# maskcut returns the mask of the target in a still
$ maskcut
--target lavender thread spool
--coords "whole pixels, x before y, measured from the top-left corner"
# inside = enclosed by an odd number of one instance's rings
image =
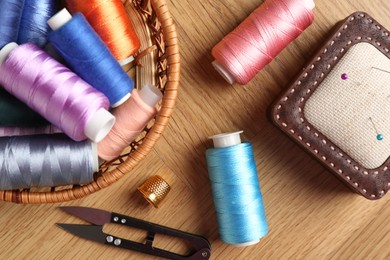
[[[15,43],[10,43],[3,48],[0,52],[0,82],[6,90],[24,102],[31,108],[47,119],[50,122],[58,127],[75,141],[80,141],[88,138],[97,143],[106,136],[115,122],[115,118],[107,111],[109,103],[106,97],[64,66],[52,58],[46,53],[33,44],[29,43],[19,46]]]

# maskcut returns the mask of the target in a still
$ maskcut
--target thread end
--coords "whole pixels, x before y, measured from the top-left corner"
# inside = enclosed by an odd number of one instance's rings
[[[214,135],[208,138],[213,140],[213,144],[215,148],[222,148],[236,145],[241,143],[241,141],[240,134],[244,132],[241,129],[240,131],[225,133]]]
[[[212,64],[215,69],[226,81],[232,85],[235,81],[232,75],[216,60],[215,59],[212,63]]]
[[[48,24],[53,31],[54,31],[60,28],[72,19],[72,16],[66,8],[63,8],[62,10],[57,13],[47,21]]]

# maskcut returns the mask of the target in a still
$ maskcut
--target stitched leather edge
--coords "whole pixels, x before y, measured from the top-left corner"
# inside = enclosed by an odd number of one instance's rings
[[[277,98],[271,108],[271,118],[275,125],[317,159],[333,173],[342,180],[351,188],[365,197],[372,200],[382,198],[390,188],[390,158],[388,158],[384,164],[375,169],[367,169],[354,160],[347,154],[339,148],[307,121],[303,113],[303,109],[307,100],[350,47],[359,42],[367,42],[373,45],[380,51],[390,59],[389,48],[390,50],[390,41],[389,32],[381,25],[365,12],[355,12],[339,24],[335,26],[335,31],[330,38],[313,57],[308,64],[281,96]]]

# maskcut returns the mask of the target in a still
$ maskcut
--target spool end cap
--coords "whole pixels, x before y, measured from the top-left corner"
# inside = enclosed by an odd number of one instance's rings
[[[131,95],[132,94],[128,93],[118,101],[110,106],[113,108],[115,108],[121,105],[129,99]]]
[[[6,59],[12,50],[19,46],[17,43],[13,42],[6,44],[0,51],[0,64],[4,64],[3,63]]]
[[[62,10],[57,13],[47,21],[48,24],[53,31],[54,31],[60,28],[72,19],[72,16],[66,8],[63,8]]]
[[[133,60],[134,62],[134,58],[133,56],[129,56],[129,57],[123,60],[119,61],[118,61],[121,66],[127,65],[128,64],[132,62]]]
[[[315,7],[315,2],[312,0],[305,0],[303,1],[303,5],[304,5],[306,9],[313,10]]]
[[[140,91],[139,93],[140,97],[145,103],[151,107],[152,107],[156,106],[163,96],[160,90],[156,87],[151,84],[146,84]]]
[[[212,63],[213,66],[226,81],[232,85],[235,81],[232,75],[216,60],[215,59]]]
[[[93,163],[93,170],[94,172],[98,172],[99,170],[99,162],[98,155],[97,144],[95,142],[91,142],[92,151]]]
[[[215,148],[222,148],[231,146],[236,145],[241,143],[241,141],[240,134],[244,132],[241,129],[240,131],[225,133],[214,135],[208,138],[213,140],[213,144]]]
[[[99,142],[109,133],[115,122],[115,118],[111,113],[106,110],[102,108],[101,108],[89,119],[86,125],[84,132],[87,137],[94,142],[98,143]]]

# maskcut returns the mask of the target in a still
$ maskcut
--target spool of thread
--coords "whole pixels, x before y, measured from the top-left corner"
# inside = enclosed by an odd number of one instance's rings
[[[16,42],[18,38],[18,34],[23,10],[24,2],[23,0],[18,1],[12,0],[1,0],[0,3],[0,48],[1,48],[10,42]]]
[[[57,1],[49,0],[24,0],[24,6],[20,23],[18,39],[17,43],[20,44],[31,42],[40,47],[44,47],[48,40],[48,33],[50,29],[47,23],[48,19],[52,17],[59,9]]]
[[[89,24],[82,14],[78,13],[73,18],[65,8],[53,16],[48,22],[49,26],[54,30],[49,33],[49,40],[65,60],[76,73],[87,82],[106,95],[109,100],[112,107],[116,107],[120,105],[130,97],[130,93],[134,86],[133,82],[112,55],[104,43]]]
[[[247,84],[258,72],[276,57],[285,47],[302,33],[312,22],[314,18],[312,10],[315,6],[313,0],[267,0],[253,12],[236,28],[221,40],[212,50],[212,56],[216,59],[212,63],[214,67],[226,81],[232,84],[236,82],[243,85]]]
[[[63,65],[59,63],[38,47],[31,43],[24,44],[19,46],[15,43],[10,43],[3,48],[0,52],[0,82],[8,92],[12,94],[61,130],[75,141],[80,141],[86,139],[87,137],[96,142],[102,140],[110,130],[115,122],[115,118],[106,110],[109,106],[107,98],[101,93],[93,88],[74,73]]]
[[[93,181],[93,173],[98,170],[98,161],[96,149],[96,145],[92,142],[88,141],[80,142],[75,142],[71,140],[63,134],[57,134],[53,135],[38,135],[32,136],[0,137],[0,189],[4,190],[25,189],[35,187],[50,187],[77,184],[86,184]]]
[[[169,184],[160,176],[159,175],[155,175],[146,180],[143,184],[138,187],[137,189],[150,204],[157,208],[165,198],[166,196],[169,192],[171,188]]]
[[[23,136],[30,135],[47,134],[62,133],[61,130],[56,127],[52,125],[46,125],[48,126],[34,127],[0,127],[0,137],[11,136]]]
[[[7,127],[13,126],[24,127],[35,127],[44,126],[49,124],[45,119],[25,105],[24,103],[20,101],[12,95],[10,94],[0,86],[0,126]]]
[[[206,156],[209,175],[211,182],[213,196],[220,234],[221,238],[224,243],[232,244],[238,246],[248,246],[259,242],[260,239],[268,233],[268,228],[266,220],[262,197],[260,189],[254,157],[251,144],[247,142],[241,143],[240,135],[241,131],[239,132],[229,133],[212,136],[214,147],[206,151]]]
[[[134,60],[133,55],[140,49],[140,41],[134,29],[131,21],[121,0],[91,0],[87,1],[73,0],[67,0],[68,7],[73,12],[79,12],[83,13],[87,20],[102,39],[110,50],[113,55],[119,62],[122,66]]]
[[[116,118],[116,122],[110,132],[98,145],[98,153],[100,158],[109,161],[118,157],[121,153],[140,133],[157,112],[156,106],[162,97],[161,91],[151,84],[146,84],[140,91],[134,89],[129,100],[127,101],[121,106],[113,110],[113,113]]]

